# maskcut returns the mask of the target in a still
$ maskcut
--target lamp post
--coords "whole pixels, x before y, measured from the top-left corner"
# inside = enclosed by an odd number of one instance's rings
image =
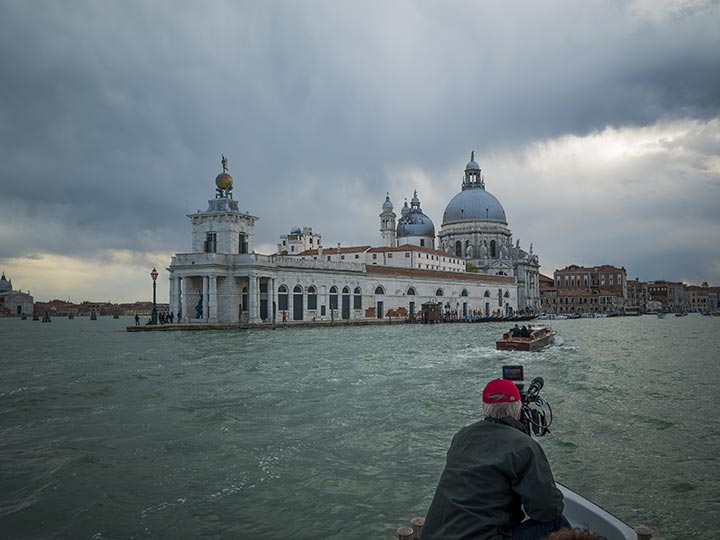
[[[156,298],[156,280],[158,276],[158,273],[154,267],[150,274],[153,281],[153,307],[151,319],[151,325],[158,325],[158,318]]]

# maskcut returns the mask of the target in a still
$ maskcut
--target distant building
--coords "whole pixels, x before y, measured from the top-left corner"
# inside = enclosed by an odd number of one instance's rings
[[[33,311],[34,301],[29,292],[25,293],[19,290],[17,291],[13,290],[12,284],[11,280],[6,279],[4,271],[0,280],[0,312],[7,316],[33,315]]]
[[[557,299],[556,308],[551,311],[556,314],[573,313],[581,314],[588,313],[622,313],[627,303],[627,286],[626,271],[624,267],[617,267],[610,265],[603,265],[591,267],[582,267],[575,264],[554,272],[554,285]]]
[[[681,282],[673,282],[662,280],[657,281],[651,281],[647,283],[648,301],[660,302],[663,306],[663,310],[673,312],[689,310],[689,297],[687,288],[685,284]]]
[[[647,284],[641,281],[637,278],[627,281],[627,302],[626,300],[627,307],[638,307],[641,313],[648,310],[647,303],[648,299]]]
[[[557,290],[555,287],[555,283],[554,279],[543,274],[539,274],[539,284],[541,311],[548,313],[558,313],[558,308]]]
[[[707,282],[703,282],[701,286],[693,285],[687,287],[689,310],[702,313],[712,313],[718,311],[718,294],[720,291],[720,287],[710,287]]]

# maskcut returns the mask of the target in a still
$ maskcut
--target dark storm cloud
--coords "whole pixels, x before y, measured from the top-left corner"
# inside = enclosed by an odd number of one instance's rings
[[[659,16],[637,4],[607,2],[552,4],[523,3],[313,2],[44,2],[0,2],[0,176],[2,180],[0,258],[41,251],[69,254],[88,253],[100,248],[186,251],[190,242],[185,214],[203,208],[212,194],[221,151],[228,156],[241,208],[259,216],[256,242],[272,244],[293,225],[311,224],[328,242],[376,242],[379,207],[389,186],[389,173],[418,167],[433,180],[437,200],[422,199],[438,226],[444,205],[458,189],[460,172],[472,148],[481,153],[518,148],[535,140],[571,134],[585,135],[610,126],[646,125],[678,118],[712,119],[720,114],[720,40],[717,2],[678,10],[667,2]],[[413,187],[408,179],[407,192],[392,194],[397,208]]]

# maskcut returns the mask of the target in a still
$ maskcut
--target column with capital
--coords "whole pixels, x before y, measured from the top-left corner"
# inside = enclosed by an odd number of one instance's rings
[[[217,281],[217,276],[209,276],[209,284],[208,315],[208,322],[214,323],[218,322],[218,308]]]
[[[202,302],[203,310],[203,322],[209,322],[208,319],[209,312],[208,308],[209,304],[209,276],[202,276],[203,283],[202,288],[202,294],[203,304]]]
[[[187,278],[183,277],[184,278],[179,278],[180,308],[180,312],[178,315],[178,322],[189,322],[188,316],[187,293]]]
[[[270,320],[274,323],[276,322],[276,311],[277,307],[276,300],[276,290],[275,279],[274,277],[269,280],[270,289],[271,287],[269,298],[269,316]]]
[[[250,274],[248,277],[249,284],[248,285],[248,322],[252,324],[257,323],[258,288],[257,285],[257,276],[254,274]]]

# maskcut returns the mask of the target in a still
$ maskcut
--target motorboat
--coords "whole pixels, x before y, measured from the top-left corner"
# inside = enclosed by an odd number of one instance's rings
[[[504,333],[501,339],[496,341],[496,346],[497,350],[536,351],[552,344],[554,340],[556,333],[550,326],[535,326],[529,328],[530,332],[528,337],[513,336],[511,331]]]

